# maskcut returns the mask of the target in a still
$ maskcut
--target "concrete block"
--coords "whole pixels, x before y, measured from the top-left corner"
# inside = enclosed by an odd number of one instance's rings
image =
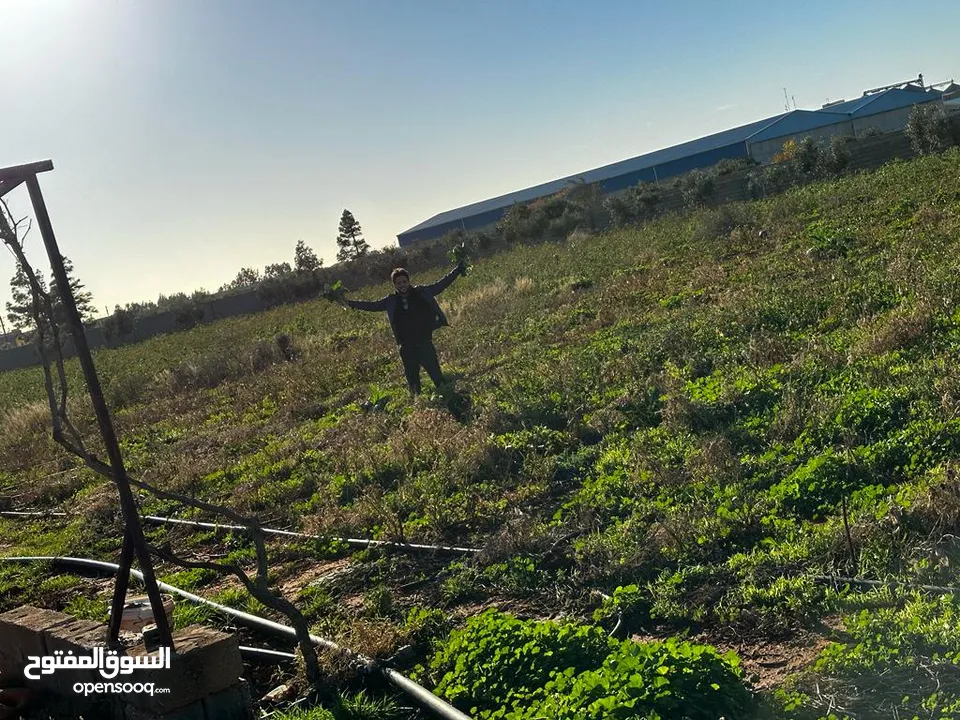
[[[90,657],[97,646],[106,649],[109,645],[107,636],[108,632],[106,626],[87,620],[73,620],[67,623],[50,628],[43,632],[44,640],[48,655],[58,651],[80,657]],[[53,682],[47,686],[55,692],[68,696],[74,694],[73,687],[76,683],[90,683],[103,682],[104,679],[97,669],[61,669],[48,678]]]
[[[74,619],[64,614],[30,606],[23,606],[0,615],[0,672],[21,677],[30,656],[42,656],[47,654],[43,631],[69,622]],[[29,686],[42,687],[47,686],[40,681],[26,681]]]
[[[248,686],[244,680],[240,683],[219,693],[207,696],[203,701],[206,716],[206,720],[254,720],[255,716]]]
[[[192,703],[164,714],[159,714],[149,710],[145,710],[132,705],[126,705],[123,720],[205,720],[204,706],[202,701],[196,701]]]
[[[78,620],[61,613],[25,606],[0,615],[0,678],[7,682],[47,689],[76,709],[93,704],[101,708],[96,715],[117,720],[250,720],[254,717],[248,685],[242,679],[243,666],[237,637],[206,628],[192,627],[174,633],[175,652],[170,656],[170,669],[137,669],[131,674],[104,679],[97,668],[62,668],[35,681],[24,681],[23,671],[29,657],[51,655],[56,651],[88,658],[97,647],[108,648],[107,628],[91,621]],[[148,684],[158,689],[169,689],[168,693],[131,692],[120,694],[105,691],[110,684]],[[76,683],[103,683],[105,692],[84,697],[73,690]],[[135,659],[157,654],[147,652],[142,644],[119,652]]]
[[[135,670],[130,676],[124,676],[123,682],[143,683],[152,682],[158,688],[170,688],[169,694],[131,694],[124,700],[137,707],[161,715],[237,685],[244,669],[237,637],[205,627],[191,627],[175,632],[173,637],[175,650],[170,659],[170,669],[148,670]],[[128,649],[127,654],[134,658],[157,653],[148,653],[142,644]]]
[[[23,606],[2,615],[0,618],[15,617],[18,625],[37,632],[41,632],[53,627],[74,621],[73,617],[65,614],[47,609],[28,606]]]

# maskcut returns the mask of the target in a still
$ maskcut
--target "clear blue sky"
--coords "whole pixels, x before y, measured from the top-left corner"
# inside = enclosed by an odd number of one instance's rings
[[[0,115],[0,166],[51,158],[57,168],[41,179],[59,241],[101,308],[202,287],[214,291],[244,267],[290,260],[299,238],[332,264],[338,220],[344,207],[354,212],[373,248],[396,244],[396,234],[439,212],[782,112],[784,85],[799,108],[818,108],[824,101],[860,96],[862,90],[923,75],[928,83],[960,77],[960,1],[895,2],[886,0],[784,2],[513,0],[5,0],[0,5],[0,65],[3,69],[3,111]],[[13,259],[0,256],[0,302],[6,302]],[[27,247],[37,258],[39,238],[35,231]],[[13,209],[26,207],[18,190]]]

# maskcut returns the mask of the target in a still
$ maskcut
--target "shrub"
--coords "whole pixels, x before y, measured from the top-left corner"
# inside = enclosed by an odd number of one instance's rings
[[[906,136],[910,139],[912,147],[917,154],[922,155],[940,152],[946,149],[950,145],[951,139],[951,134],[949,121],[941,104],[934,102],[916,105],[911,110],[904,132]]]
[[[753,708],[752,696],[742,683],[738,658],[731,652],[721,656],[714,648],[671,639],[664,642],[637,643],[626,640],[606,659],[601,667],[578,674],[571,667],[559,674],[532,698],[530,705],[505,716],[508,720],[536,720],[543,717],[561,720],[639,720],[643,718],[686,718],[690,720],[714,720],[720,716],[732,720],[751,716]]]
[[[748,193],[751,198],[757,199],[782,192],[792,187],[825,178],[838,177],[844,173],[850,162],[850,155],[846,145],[854,139],[844,135],[834,135],[826,146],[809,136],[804,138],[798,143],[792,138],[784,143],[782,150],[772,158],[772,164],[758,169],[748,175]]]
[[[177,303],[173,309],[174,317],[174,325],[179,330],[185,330],[193,327],[203,320],[204,312],[202,304],[192,299],[187,299]]]
[[[705,205],[714,198],[716,191],[714,178],[711,173],[701,170],[694,170],[680,177],[678,185],[682,195],[684,206],[689,208]]]
[[[775,156],[773,164],[759,168],[748,175],[748,192],[751,198],[757,199],[781,193],[801,183],[803,178],[794,162],[778,161]]]
[[[446,698],[457,707],[473,714],[485,711],[484,717],[504,717],[491,712],[513,705],[516,700],[521,706],[532,691],[543,686],[556,674],[570,669],[579,672],[598,666],[609,653],[613,644],[600,628],[564,623],[522,621],[510,615],[492,609],[470,619],[464,629],[454,631],[430,661],[428,675],[437,680],[434,692]]]
[[[662,198],[661,191],[656,184],[643,182],[630,188],[620,195],[607,198],[604,202],[604,206],[609,214],[614,227],[622,227],[653,219],[657,214]]]
[[[314,298],[324,288],[323,273],[313,270],[299,270],[278,276],[269,278],[260,283],[257,290],[258,296],[265,306],[269,307],[278,304],[296,302]]]
[[[797,146],[793,159],[802,175],[810,177],[816,175],[821,165],[823,152],[822,148],[818,142],[809,136],[804,138]]]
[[[723,176],[731,174],[738,171],[754,167],[760,164],[755,159],[748,157],[742,157],[740,158],[728,158],[720,161],[713,167],[713,171],[716,176]]]
[[[111,378],[103,385],[106,398],[111,407],[118,409],[131,407],[138,403],[146,395],[151,383],[150,378],[138,373],[130,373]]]
[[[601,189],[597,183],[588,183],[581,180],[572,184],[565,193],[569,206],[568,212],[575,220],[575,227],[581,227],[590,230],[598,230],[607,226],[611,219],[605,205]]]
[[[855,139],[846,135],[836,135],[831,138],[827,147],[821,154],[818,174],[824,177],[840,177],[846,170],[850,161],[850,155],[847,145]]]
[[[497,224],[496,229],[498,233],[502,235],[505,241],[509,243],[519,242],[542,235],[545,230],[550,219],[545,212],[538,212],[529,205],[517,203],[510,208]]]
[[[105,339],[109,342],[118,342],[126,340],[134,333],[136,326],[136,317],[133,311],[128,308],[122,308],[117,305],[113,314],[108,317],[103,323],[102,327]]]
[[[623,720],[682,717],[703,720],[724,716],[731,719],[746,717],[752,709],[752,697],[742,682],[738,658],[732,653],[721,655],[714,648],[671,639],[664,642],[639,643],[610,641],[599,628],[549,622],[525,622],[492,609],[470,620],[464,630],[456,631],[430,662],[431,672],[444,674],[434,691],[482,720],[534,720],[538,718],[569,720],[612,718]]]

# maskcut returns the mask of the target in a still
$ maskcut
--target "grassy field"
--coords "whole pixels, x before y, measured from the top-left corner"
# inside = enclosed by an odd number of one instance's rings
[[[131,472],[159,486],[226,503],[271,525],[321,534],[475,546],[484,551],[470,558],[349,551],[333,541],[273,545],[275,583],[315,621],[316,632],[380,658],[413,644],[418,679],[478,718],[794,718],[960,717],[960,600],[947,593],[830,580],[834,577],[960,587],[960,488],[953,464],[960,452],[960,150],[948,154],[888,165],[877,171],[800,188],[770,200],[672,215],[638,228],[514,248],[479,261],[440,298],[452,325],[436,334],[442,365],[455,380],[455,392],[410,401],[385,316],[349,311],[324,300],[288,306],[97,354],[96,360]],[[0,374],[0,509],[62,508],[71,515],[62,521],[0,521],[0,553],[75,554],[114,561],[120,540],[116,495],[108,485],[57,449],[49,437],[39,369]],[[0,564],[0,610],[26,601],[96,618],[106,610],[103,582]],[[250,562],[253,551],[242,536],[150,528],[151,538],[197,554]],[[208,574],[160,566],[171,583],[256,610],[238,587]],[[78,369],[71,365],[73,413],[89,437],[96,435]],[[143,512],[190,517],[181,507],[142,496]],[[177,604],[177,624],[213,619],[206,612]],[[391,716],[357,701],[337,717]],[[289,334],[299,354],[287,363],[273,341]],[[386,284],[351,296],[380,297]]]

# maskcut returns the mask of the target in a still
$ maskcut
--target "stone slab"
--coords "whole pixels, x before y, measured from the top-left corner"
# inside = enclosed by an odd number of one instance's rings
[[[170,669],[136,670],[125,678],[126,682],[152,682],[157,687],[169,688],[171,692],[167,694],[146,695],[142,694],[130,695],[125,701],[140,708],[161,715],[232,687],[237,684],[243,673],[243,664],[237,637],[208,628],[194,626],[175,632],[173,636],[176,651],[170,656]],[[127,654],[135,658],[147,655],[154,656],[158,653],[148,653],[142,644],[127,649]]]
[[[255,716],[248,686],[244,680],[236,686],[204,698],[203,702],[207,720],[253,720]]]
[[[23,677],[23,672],[30,656],[42,656],[47,654],[43,631],[68,623],[74,619],[69,616],[50,610],[28,606],[23,606],[0,615],[0,672]],[[27,685],[33,687],[46,687],[46,682],[25,680]]]

